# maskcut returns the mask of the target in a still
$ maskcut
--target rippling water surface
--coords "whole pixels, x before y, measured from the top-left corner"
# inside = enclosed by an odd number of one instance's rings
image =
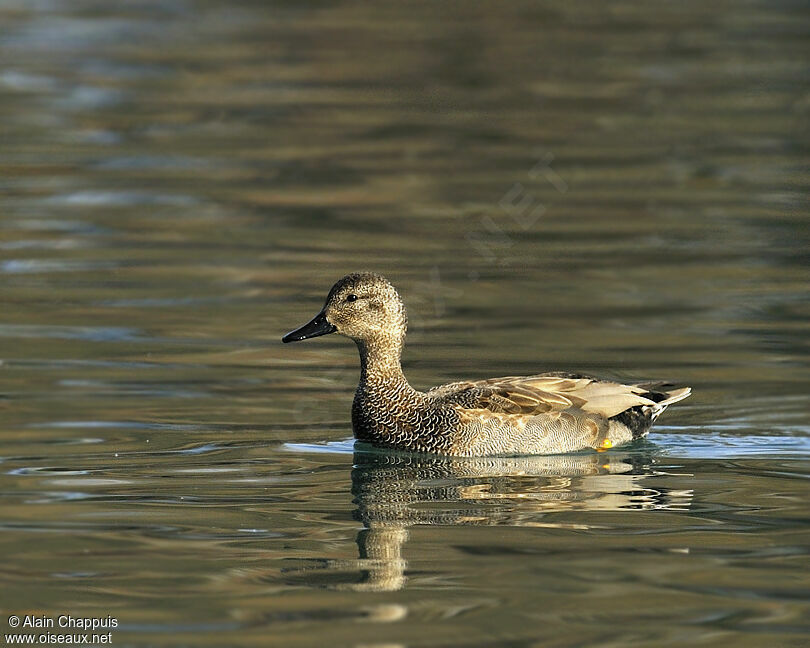
[[[0,362],[0,627],[9,615],[116,617],[115,645],[444,646],[805,646],[810,639],[810,488],[809,290],[807,8],[799,3],[419,3],[153,1],[130,3],[0,0]],[[348,408],[358,373],[355,349],[336,336],[284,347],[279,336],[313,316],[335,278],[358,268],[382,271],[400,287],[411,315],[405,372],[420,389],[455,379],[563,370],[691,384],[694,396],[667,411],[646,443],[604,453],[484,460],[406,457],[352,448]]]

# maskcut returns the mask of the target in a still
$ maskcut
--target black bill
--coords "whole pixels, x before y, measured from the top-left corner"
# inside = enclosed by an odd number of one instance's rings
[[[328,322],[324,313],[320,311],[311,321],[297,329],[288,333],[282,338],[282,342],[286,343],[308,339],[332,333],[336,331],[336,327]]]

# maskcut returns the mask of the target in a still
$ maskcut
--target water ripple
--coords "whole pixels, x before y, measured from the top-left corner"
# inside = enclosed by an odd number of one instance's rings
[[[56,325],[24,325],[0,324],[0,337],[13,338],[48,338],[91,341],[100,342],[110,342],[133,341],[139,339],[142,335],[137,329],[125,327],[62,326]]]
[[[119,266],[116,262],[102,261],[60,260],[28,259],[16,259],[0,263],[0,271],[9,274],[32,274],[37,273],[93,271],[110,269]]]
[[[84,190],[50,197],[45,201],[49,204],[70,206],[93,207],[124,207],[150,205],[191,206],[198,203],[197,198],[188,195],[174,194],[160,194],[142,191],[120,191]]]

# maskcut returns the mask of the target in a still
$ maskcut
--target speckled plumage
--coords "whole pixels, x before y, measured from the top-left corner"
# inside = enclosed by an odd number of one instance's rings
[[[622,384],[581,375],[557,373],[453,383],[422,392],[411,387],[402,373],[400,358],[407,327],[406,308],[393,286],[384,277],[369,272],[344,276],[330,291],[322,311],[309,323],[284,337],[285,343],[336,332],[355,340],[361,356],[361,376],[352,407],[353,432],[358,440],[382,447],[457,456],[548,454],[616,446],[646,435],[655,419],[669,405],[689,396],[690,389],[661,383]]]

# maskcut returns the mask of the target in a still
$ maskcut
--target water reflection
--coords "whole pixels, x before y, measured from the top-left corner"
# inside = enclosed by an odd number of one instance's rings
[[[644,511],[655,510],[688,511],[692,501],[693,491],[672,489],[660,486],[650,479],[662,473],[653,468],[652,456],[648,453],[630,452],[593,453],[573,455],[491,458],[460,458],[405,455],[373,451],[356,451],[352,473],[352,492],[356,506],[353,517],[364,524],[356,539],[359,557],[357,561],[323,561],[318,567],[286,572],[296,581],[303,577],[309,584],[358,591],[395,591],[406,586],[407,561],[405,551],[409,527],[416,525],[497,525],[585,530],[600,527],[587,522],[569,523],[546,520],[547,514],[568,511]],[[334,582],[336,572],[356,580]]]

